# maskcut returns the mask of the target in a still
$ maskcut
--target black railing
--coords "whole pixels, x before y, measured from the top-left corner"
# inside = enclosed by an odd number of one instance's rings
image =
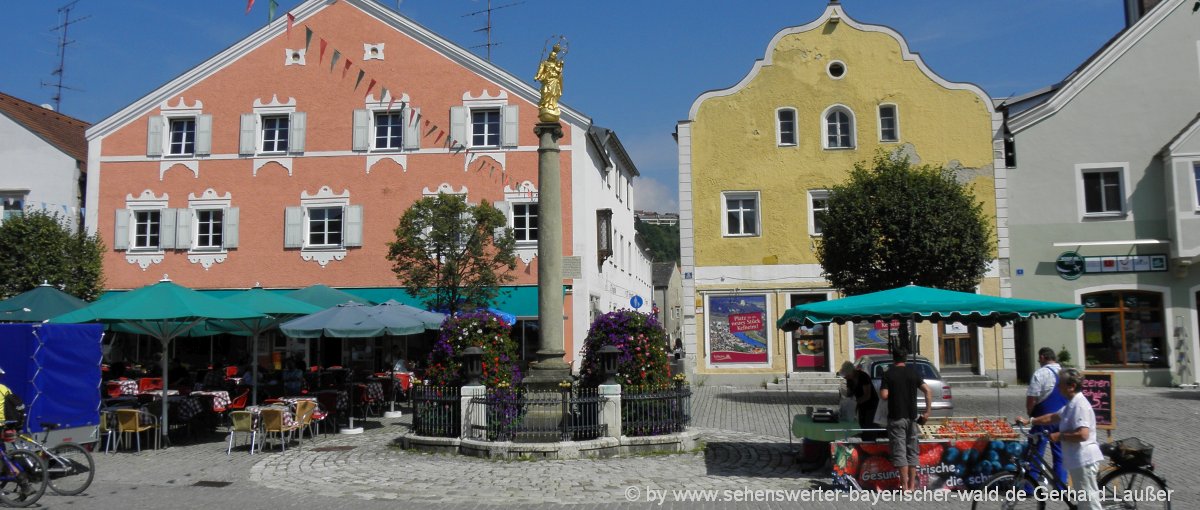
[[[459,387],[453,387],[414,385],[411,389],[411,393],[413,409],[413,430],[418,435],[440,437],[459,437],[461,433],[461,395]]]
[[[603,422],[601,414],[605,397],[600,396],[596,388],[571,388],[558,391],[527,391],[523,389],[500,388],[488,389],[486,395],[472,398],[467,418],[471,424],[470,437],[474,439],[493,441],[538,442],[550,442],[594,439],[607,434],[607,424]]]
[[[656,387],[624,387],[621,401],[622,425],[622,434],[628,436],[651,436],[682,432],[690,421],[691,413],[690,399],[692,390],[681,382],[670,386]]]

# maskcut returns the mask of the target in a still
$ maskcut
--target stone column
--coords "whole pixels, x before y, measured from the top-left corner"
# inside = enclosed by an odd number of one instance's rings
[[[622,417],[621,412],[622,386],[613,384],[615,385],[600,385],[598,388],[599,395],[606,398],[601,410],[601,421],[607,425],[606,437],[620,438],[622,434]]]
[[[550,390],[556,388],[559,382],[570,378],[570,366],[564,362],[564,299],[562,287],[562,269],[563,237],[559,139],[563,136],[562,126],[557,122],[539,122],[534,129],[539,139],[538,180],[539,204],[538,227],[538,267],[539,347],[529,375],[523,380],[528,387]]]

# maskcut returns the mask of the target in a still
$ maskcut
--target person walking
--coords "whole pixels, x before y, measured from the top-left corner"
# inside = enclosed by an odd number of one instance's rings
[[[1049,437],[1051,441],[1062,444],[1063,463],[1070,475],[1072,489],[1086,493],[1086,501],[1077,501],[1077,507],[1082,510],[1101,510],[1100,493],[1097,482],[1097,474],[1104,456],[1098,445],[1095,432],[1096,428],[1095,413],[1088,400],[1080,391],[1083,380],[1083,373],[1074,368],[1062,369],[1059,378],[1058,390],[1067,400],[1067,404],[1059,411],[1038,416],[1029,421],[1020,416],[1015,420],[1021,424],[1027,422],[1036,426],[1058,424],[1059,431],[1050,433]]]
[[[932,393],[922,376],[917,371],[906,365],[907,352],[902,346],[893,350],[893,365],[884,373],[879,395],[886,402],[888,413],[887,432],[894,465],[900,472],[901,490],[910,491],[917,489],[919,460],[919,425],[928,420],[931,411]],[[920,415],[917,411],[917,390],[923,392],[925,399],[925,411]]]
[[[1037,354],[1040,366],[1031,377],[1026,396],[1026,411],[1031,418],[1059,412],[1069,401],[1058,389],[1061,369],[1054,350],[1048,347],[1042,347]],[[1062,444],[1050,443],[1053,469],[1059,480],[1066,480],[1067,471],[1063,464]],[[1033,426],[1030,433],[1046,432],[1047,434],[1060,431],[1057,424]],[[1048,441],[1038,441],[1036,455],[1043,459]],[[1034,465],[1030,473],[1036,480],[1039,475],[1039,466]]]

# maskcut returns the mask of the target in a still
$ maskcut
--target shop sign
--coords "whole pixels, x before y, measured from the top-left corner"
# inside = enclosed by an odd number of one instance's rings
[[[1068,251],[1059,255],[1056,260],[1055,265],[1060,277],[1067,280],[1074,280],[1079,278],[1085,271],[1084,259],[1073,251]]]

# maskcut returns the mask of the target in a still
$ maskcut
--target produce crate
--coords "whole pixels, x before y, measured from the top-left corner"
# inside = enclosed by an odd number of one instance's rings
[[[1014,430],[1004,417],[986,416],[979,417],[959,417],[930,419],[926,424],[919,427],[923,437],[929,439],[948,439],[952,440],[971,439],[983,439],[1016,440],[1020,438],[1020,434]]]

